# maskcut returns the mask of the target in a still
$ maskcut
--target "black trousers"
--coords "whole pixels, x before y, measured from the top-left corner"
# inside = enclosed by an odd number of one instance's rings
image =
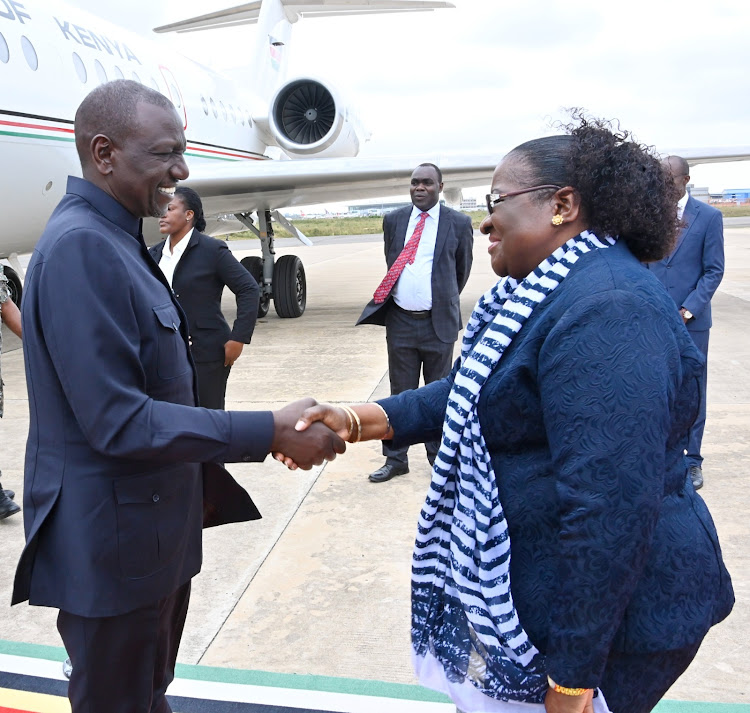
[[[226,386],[231,367],[224,365],[224,359],[217,361],[195,363],[197,373],[199,405],[206,408],[224,410],[225,406],[225,400]]]
[[[441,379],[449,374],[453,361],[453,343],[446,343],[440,340],[435,333],[431,318],[418,319],[390,305],[385,321],[391,395],[395,395],[407,390],[418,388],[421,374],[425,384]],[[387,464],[408,466],[407,448],[395,449],[383,443],[383,451]],[[433,463],[439,447],[439,440],[425,443],[429,463]]]
[[[119,616],[96,618],[83,617],[60,610],[57,625],[73,667],[68,689],[68,695],[73,713],[172,713],[164,693],[174,677],[174,668],[190,599],[190,581],[169,596],[149,606]]]

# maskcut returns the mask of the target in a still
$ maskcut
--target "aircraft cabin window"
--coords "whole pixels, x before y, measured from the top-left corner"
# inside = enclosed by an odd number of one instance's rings
[[[119,67],[115,65],[114,69],[114,73],[115,73],[117,79],[124,79],[124,75],[122,71]]]
[[[209,102],[214,116],[216,119],[218,116],[218,111],[214,102],[213,98],[210,98]]]
[[[97,60],[95,60],[94,63],[96,73],[100,84],[107,83],[108,79],[106,72],[102,64]]]
[[[236,124],[237,122],[237,118],[234,109],[231,104],[228,107],[232,122]]]
[[[1,32],[0,34],[0,59],[3,63],[7,63],[9,60],[9,49],[6,41]]]
[[[209,113],[208,104],[205,98],[206,97],[201,96],[201,104],[205,115],[208,116]]]
[[[159,86],[156,80],[152,77],[151,78],[151,85],[154,90],[159,91],[160,91]]]
[[[220,100],[219,105],[220,107],[222,112],[222,116],[224,120],[227,120],[227,112],[226,108],[223,103]]]
[[[142,83],[140,78],[138,74],[134,71],[132,73],[132,79],[137,82]]]
[[[250,114],[248,112],[247,117],[247,123],[248,127],[252,127],[252,122]]]
[[[32,44],[28,38],[22,35],[21,40],[22,50],[28,65],[34,71],[36,71],[38,67],[38,59],[37,54]]]
[[[77,53],[73,52],[72,57],[73,63],[78,77],[83,84],[87,83],[87,71],[85,66],[81,58]]]

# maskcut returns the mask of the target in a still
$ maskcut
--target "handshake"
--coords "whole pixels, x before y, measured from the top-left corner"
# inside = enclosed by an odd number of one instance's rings
[[[349,433],[345,420],[345,414],[342,409],[318,403],[313,398],[304,398],[292,403],[273,413],[274,423],[274,435],[271,448],[274,457],[292,469],[301,468],[307,470],[316,465],[335,459],[337,454],[344,453],[346,449],[345,439]],[[344,413],[343,421],[339,412]]]

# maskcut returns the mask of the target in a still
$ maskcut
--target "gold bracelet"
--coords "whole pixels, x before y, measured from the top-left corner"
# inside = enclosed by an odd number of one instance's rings
[[[568,696],[580,696],[591,690],[587,688],[571,688],[562,686],[554,682],[552,678],[548,675],[547,678],[549,687],[556,692]]]
[[[362,427],[360,419],[358,413],[354,409],[350,407],[349,409],[354,416],[356,420],[357,426],[357,437],[351,442],[355,443],[359,442],[362,436]]]
[[[352,442],[354,426],[354,419],[350,410],[345,406],[341,406],[342,410],[344,410],[347,417],[348,423],[348,431],[349,433],[348,442]]]
[[[341,408],[344,410],[348,417],[349,423],[349,437],[348,442],[352,443],[355,442],[354,437],[354,429],[355,423],[359,423],[357,417],[354,411],[350,407],[345,405],[341,405]]]
[[[373,402],[373,405],[377,406],[382,412],[385,417],[386,421],[386,429],[384,435],[380,440],[384,440],[387,436],[391,429],[390,419],[387,413],[383,407],[379,404],[377,402]]]

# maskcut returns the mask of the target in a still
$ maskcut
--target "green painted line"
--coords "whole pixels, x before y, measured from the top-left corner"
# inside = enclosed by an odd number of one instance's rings
[[[201,158],[206,158],[218,160],[235,162],[241,160],[239,159],[200,153],[194,153],[187,150],[184,155],[196,157]]]
[[[177,678],[218,683],[225,683],[304,690],[429,702],[451,702],[447,696],[418,685],[392,683],[379,681],[301,674],[287,674],[186,664],[176,664],[176,674]],[[663,700],[654,709],[655,713],[750,713],[750,704]],[[10,655],[62,662],[66,657],[65,648],[0,640],[0,654]]]
[[[20,132],[0,130],[0,135],[14,136],[17,137],[38,139],[45,140],[51,140],[67,142],[73,142],[76,140],[72,137],[54,136],[53,135],[47,136],[42,136],[37,134],[33,134]]]

